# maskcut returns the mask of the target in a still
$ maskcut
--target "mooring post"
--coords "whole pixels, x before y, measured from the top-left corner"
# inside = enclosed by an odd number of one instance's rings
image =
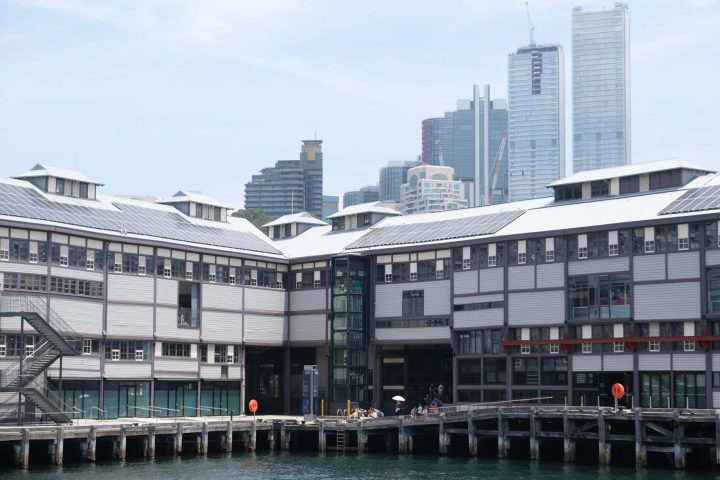
[[[156,458],[155,457],[155,425],[148,425],[148,433],[147,437],[144,442],[144,457],[152,459]]]
[[[533,408],[531,411],[529,419],[530,419],[530,438],[529,442],[530,456],[530,460],[539,460],[539,444],[537,432],[538,429],[538,425],[536,417],[536,410]]]
[[[402,417],[398,417],[398,452],[404,454],[408,453],[407,451],[407,433],[405,429],[404,422]]]
[[[599,409],[598,422],[598,461],[601,466],[609,465],[611,460],[611,451],[606,439],[607,429],[604,409]]]
[[[647,465],[647,447],[645,443],[645,430],[641,420],[640,412],[640,408],[635,409],[635,452],[636,468],[645,468]]]
[[[209,434],[209,429],[207,421],[204,421],[202,426],[201,437],[201,443],[199,453],[203,456],[207,456],[208,452]]]
[[[232,452],[233,446],[233,423],[231,419],[227,424],[224,447],[226,452]]]
[[[674,451],[675,469],[685,469],[685,449],[682,444],[684,437],[684,425],[680,422],[678,412],[676,409],[674,415]]]
[[[26,469],[29,468],[29,432],[27,428],[22,429],[22,435],[20,443],[14,445],[15,455],[16,462],[20,468]]]
[[[281,424],[280,435],[281,451],[289,451],[290,447],[291,435],[287,428],[286,421],[283,420]]]
[[[446,431],[445,422],[445,413],[441,413],[439,421],[439,435],[438,439],[439,443],[439,451],[440,455],[445,455],[447,454],[450,441],[449,440],[449,435]]]
[[[326,451],[326,441],[325,422],[322,420],[320,420],[318,430],[318,449],[321,453]]]
[[[573,425],[569,417],[568,413],[567,408],[563,412],[563,436],[564,456],[564,460],[566,463],[570,463],[574,462],[575,458],[575,442],[573,438]]]
[[[363,427],[362,421],[358,423],[357,438],[358,453],[360,454],[365,453],[368,441],[367,432]]]
[[[498,446],[498,458],[507,458],[509,448],[508,448],[506,436],[506,424],[502,414],[502,410],[498,408],[497,417],[497,424]]]
[[[255,418],[253,418],[253,421],[251,425],[251,429],[249,441],[248,446],[248,450],[252,452],[256,452],[257,440],[257,424]]]
[[[119,439],[118,457],[120,461],[125,461],[126,459],[127,432],[127,425],[121,425]]]
[[[97,434],[95,426],[91,426],[88,433],[87,442],[85,453],[85,458],[93,463],[96,459],[96,454]]]
[[[64,460],[64,427],[60,426],[56,429],[55,449],[53,459],[53,464],[58,465],[62,465]]]
[[[467,428],[468,432],[468,442],[469,454],[472,456],[477,456],[478,452],[477,433],[477,428],[473,420],[472,415],[469,411],[468,413],[468,424]]]
[[[269,448],[270,452],[275,450],[276,438],[276,433],[273,425],[271,429],[268,433],[268,440]]]
[[[182,424],[177,423],[176,428],[176,432],[174,440],[174,455],[182,455],[183,428]]]

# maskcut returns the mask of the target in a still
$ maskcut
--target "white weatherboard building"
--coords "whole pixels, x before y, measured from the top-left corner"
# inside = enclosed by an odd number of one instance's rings
[[[348,400],[385,406],[396,393],[419,402],[431,383],[446,382],[449,401],[481,401],[549,397],[548,403],[611,404],[610,386],[617,381],[625,385],[627,405],[720,408],[720,229],[720,175],[685,161],[670,160],[576,174],[551,185],[554,196],[491,206],[405,216],[378,203],[356,205],[331,217],[332,226],[296,214],[268,225],[272,240],[242,218],[186,215],[194,207],[103,196],[98,182],[88,181],[88,197],[51,187],[81,177],[75,172],[46,169],[46,177],[0,179],[0,407],[5,421],[36,412],[61,421],[66,417],[207,415],[243,412],[248,399],[257,398],[262,413],[300,413],[302,366],[318,365],[321,395],[331,411]],[[200,204],[216,206],[205,196]]]

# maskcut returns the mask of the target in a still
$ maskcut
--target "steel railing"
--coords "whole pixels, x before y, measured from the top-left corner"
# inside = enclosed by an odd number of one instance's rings
[[[13,386],[19,388],[26,384],[39,374],[39,372],[31,373],[26,373],[35,366],[43,362],[51,363],[56,359],[59,353],[55,347],[50,341],[44,339],[41,343],[35,345],[33,353],[23,357],[22,366],[23,374],[20,373],[21,362],[19,361],[0,373],[0,388],[6,388]],[[17,385],[12,385],[17,382]]]

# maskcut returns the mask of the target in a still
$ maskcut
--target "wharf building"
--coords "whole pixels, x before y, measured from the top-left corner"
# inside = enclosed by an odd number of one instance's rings
[[[374,202],[379,200],[379,191],[377,185],[368,185],[357,190],[345,192],[343,195],[343,208],[346,207],[366,203]]]
[[[562,47],[558,45],[537,45],[533,43],[509,55],[508,81],[509,171],[508,187],[510,201],[524,200],[542,197],[547,194],[546,185],[565,176],[565,110],[564,55]]]
[[[629,11],[627,4],[617,3],[612,8],[599,11],[585,11],[580,7],[575,7],[572,16],[573,136],[573,172],[631,164],[631,129],[630,44]]]
[[[684,161],[671,160],[575,174],[550,186],[552,196],[483,207],[405,216],[378,203],[355,205],[332,215],[327,225],[305,214],[280,218],[267,227],[271,239],[244,219],[204,214],[208,206],[185,194],[168,204],[100,195],[100,184],[74,172],[43,167],[0,182],[0,407],[4,420],[15,418],[19,406],[27,417],[61,411],[72,417],[208,415],[243,412],[249,398],[257,399],[262,413],[302,413],[302,366],[318,365],[321,395],[330,413],[348,400],[391,408],[391,397],[400,394],[414,402],[422,399],[430,383],[446,382],[449,401],[493,401],[547,397],[545,404],[611,405],[610,386],[617,381],[626,386],[626,405],[720,408],[720,175]],[[13,375],[23,359],[23,376]]]
[[[469,206],[475,206],[502,203],[508,201],[508,113],[506,99],[490,99],[490,86],[486,84],[482,93],[479,85],[473,85],[473,99],[458,99],[456,111],[445,113],[444,117],[426,119],[422,123],[422,164],[453,167],[456,180],[461,180],[465,189],[464,194]]]
[[[274,166],[262,169],[260,175],[253,175],[251,181],[245,185],[245,209],[260,209],[273,219],[286,214],[298,213],[304,211],[314,214],[319,218],[323,216],[323,163],[322,140],[303,140],[299,160],[280,160]]]

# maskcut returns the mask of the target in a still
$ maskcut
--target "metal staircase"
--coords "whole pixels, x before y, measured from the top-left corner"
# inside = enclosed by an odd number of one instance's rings
[[[33,327],[42,340],[31,349],[25,348],[24,355],[17,363],[0,372],[0,391],[21,393],[55,422],[61,423],[70,421],[67,408],[63,400],[49,389],[41,375],[47,369],[61,356],[75,356],[81,352],[82,339],[57,313],[52,310],[44,299],[40,297],[3,292],[0,296],[0,317],[19,317]]]

